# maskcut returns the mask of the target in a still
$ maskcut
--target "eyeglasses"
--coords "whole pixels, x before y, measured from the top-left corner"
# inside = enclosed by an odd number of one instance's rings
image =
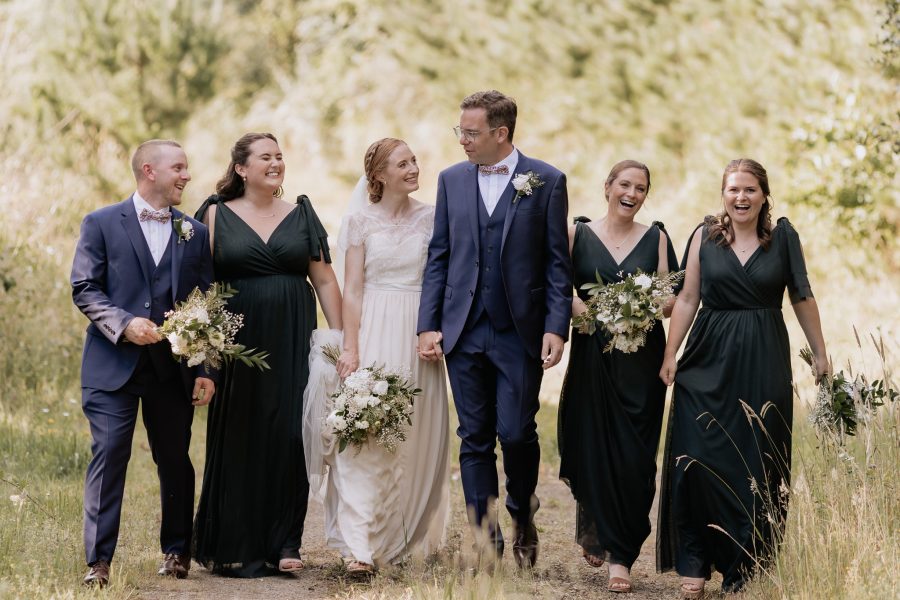
[[[471,142],[475,140],[480,134],[485,133],[482,131],[478,131],[464,130],[459,126],[453,127],[453,131],[457,139],[463,136],[466,141]],[[487,130],[487,134],[500,128],[499,127],[494,127]]]

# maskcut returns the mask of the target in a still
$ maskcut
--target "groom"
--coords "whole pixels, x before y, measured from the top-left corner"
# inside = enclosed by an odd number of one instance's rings
[[[194,288],[208,289],[214,275],[207,228],[175,209],[190,178],[186,156],[179,143],[166,140],[150,140],[140,145],[131,160],[138,190],[124,201],[89,213],[83,221],[71,273],[74,303],[89,319],[81,369],[83,411],[89,421],[92,437],[92,458],[87,471],[84,501],[84,543],[89,570],[83,581],[86,585],[106,586],[117,540],[126,474],[139,405],[160,481],[162,510],[160,541],[164,558],[158,574],[186,578],[190,564],[190,541],[194,496],[194,472],[188,453],[194,406],[208,404],[216,389],[211,376],[200,369],[189,369],[173,359],[168,345],[155,330],[176,301],[183,301]]]
[[[539,505],[535,493],[540,455],[535,419],[539,406],[538,395],[543,371],[559,363],[571,316],[572,278],[566,227],[567,195],[565,175],[552,166],[521,154],[513,144],[517,110],[514,100],[495,90],[472,94],[463,100],[456,135],[469,160],[445,169],[439,176],[434,230],[424,275],[418,324],[420,357],[434,361],[445,355],[459,422],[461,474],[466,502],[476,526],[486,528],[497,554],[502,556],[504,541],[498,525],[486,516],[489,499],[499,497],[495,445],[499,437],[506,477],[507,507],[515,525],[514,556],[519,567],[532,567],[537,559],[538,539],[533,517]]]

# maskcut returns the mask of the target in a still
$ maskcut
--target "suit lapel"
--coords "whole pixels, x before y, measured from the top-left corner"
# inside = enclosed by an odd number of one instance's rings
[[[480,233],[478,219],[479,208],[478,177],[476,165],[468,165],[464,176],[463,197],[470,224],[473,239],[475,243],[476,255],[480,252]]]
[[[524,173],[528,171],[530,167],[530,162],[528,158],[520,152],[518,162],[514,170],[513,175],[508,184],[507,188],[501,197],[501,201],[507,197],[510,197],[510,202],[505,217],[501,242],[501,252],[511,226],[512,221],[522,198],[517,202],[513,202],[515,191],[512,182],[516,174]]]
[[[172,207],[171,209],[172,215],[172,225],[169,242],[172,247],[172,263],[171,267],[172,277],[172,295],[173,305],[178,295],[178,286],[182,259],[186,241],[182,241],[176,235],[174,228],[174,219],[185,219],[184,214]]]
[[[149,284],[151,278],[151,274],[154,267],[151,263],[152,257],[137,216],[132,197],[130,197],[121,203],[122,224],[138,259],[145,282]]]

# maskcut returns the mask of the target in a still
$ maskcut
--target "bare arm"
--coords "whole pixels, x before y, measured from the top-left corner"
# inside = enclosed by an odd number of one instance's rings
[[[358,341],[363,294],[365,250],[363,245],[349,247],[345,254],[345,276],[342,314],[343,322],[343,350],[336,366],[340,377],[345,378],[359,367],[359,352]]]
[[[796,302],[792,306],[796,316],[813,353],[816,383],[818,383],[823,375],[831,370],[829,365],[819,312],[815,298],[810,297]]]
[[[217,207],[215,204],[211,204],[207,207],[207,211],[204,215],[203,222],[207,227],[209,232],[209,238],[210,252],[212,253],[214,245],[213,240],[214,240],[215,218]]]
[[[579,295],[573,293],[572,306],[572,313],[574,317],[582,313],[586,310],[586,304],[577,296]],[[577,225],[570,225],[568,229],[569,253],[571,259],[572,255]]]
[[[341,292],[331,265],[320,256],[320,260],[310,260],[309,267],[309,278],[316,292],[328,325],[332,329],[342,329],[341,312]]]
[[[668,248],[668,237],[665,231],[660,230],[658,254],[658,262],[657,273],[660,275],[665,275],[669,273]],[[673,295],[668,298],[663,308],[663,316],[666,318],[670,317],[677,297]]]
[[[663,363],[660,373],[661,378],[666,385],[672,385],[677,368],[676,354],[682,343],[696,314],[700,303],[700,273],[699,250],[702,239],[702,228],[698,228],[693,234],[689,252],[685,276],[684,285],[675,302],[671,318],[668,338],[665,350]]]

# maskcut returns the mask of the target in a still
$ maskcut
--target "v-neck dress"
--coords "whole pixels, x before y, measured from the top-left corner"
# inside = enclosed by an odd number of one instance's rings
[[[781,309],[785,287],[793,304],[812,297],[799,237],[787,219],[781,218],[773,229],[769,249],[760,248],[742,265],[732,249],[708,239],[708,227],[704,225],[699,253],[701,307],[694,322],[677,369],[667,435],[658,523],[657,566],[660,570],[676,569],[682,576],[709,577],[712,567],[723,574],[723,590],[739,590],[751,574],[757,561],[765,564],[782,535],[787,506],[786,492],[790,479],[793,392],[789,340]]]
[[[610,336],[600,329],[590,336],[572,330],[569,363],[561,394],[558,423],[558,441],[561,455],[560,476],[570,487],[576,502],[576,541],[590,554],[630,567],[639,555],[641,546],[650,533],[649,515],[655,492],[656,456],[663,416],[666,387],[658,376],[665,347],[663,324],[657,323],[647,336],[646,344],[634,353],[604,352]],[[588,293],[580,289],[583,284],[596,282],[596,272],[606,284],[617,282],[638,270],[649,273],[657,272],[661,223],[652,225],[621,263],[617,263],[602,242],[585,222],[576,225],[572,254],[575,288],[583,301]],[[679,267],[670,239],[667,254],[668,270],[675,271]]]
[[[308,379],[308,358],[311,332],[316,327],[316,306],[313,291],[307,279],[310,260],[330,260],[326,234],[308,199],[302,195],[290,213],[281,221],[266,242],[225,203],[212,196],[197,213],[202,218],[209,204],[217,204],[213,255],[216,281],[228,283],[239,292],[228,301],[228,310],[243,316],[243,326],[236,336],[236,343],[268,352],[271,370],[261,371],[238,362],[228,364],[222,369],[215,399],[209,406],[205,468],[194,534],[194,558],[211,571],[250,578],[273,573],[281,556],[296,556],[301,543],[309,487],[302,444],[302,395]]]

